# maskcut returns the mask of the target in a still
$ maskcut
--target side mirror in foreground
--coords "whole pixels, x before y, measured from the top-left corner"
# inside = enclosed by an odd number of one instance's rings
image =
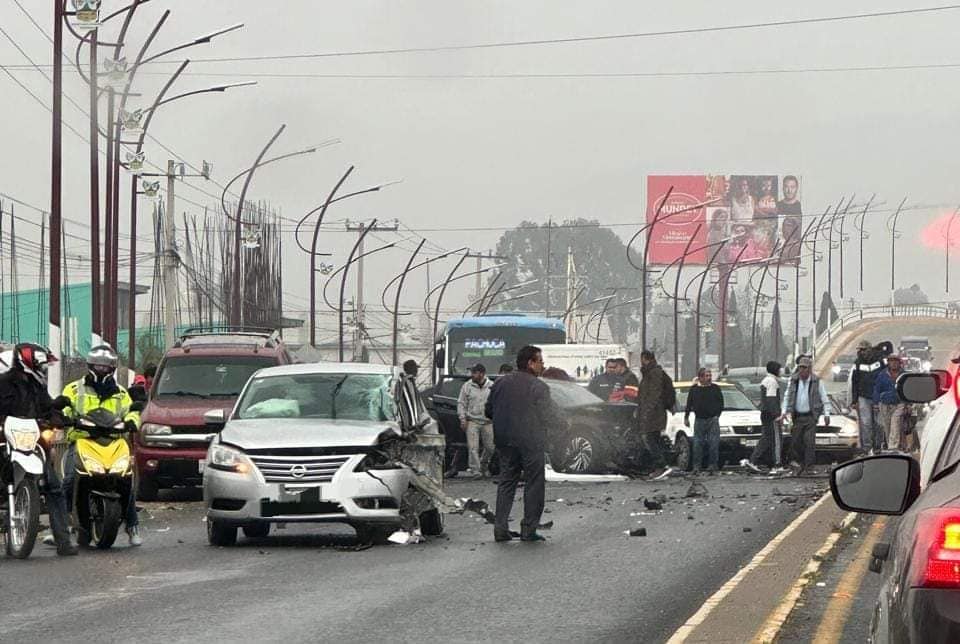
[[[843,509],[850,511],[876,514],[899,515],[905,512],[920,494],[920,465],[910,456],[899,454],[888,454],[861,458],[836,467],[831,474],[831,490],[835,501]]]
[[[897,379],[897,392],[902,401],[914,403],[924,403],[931,402],[950,390],[952,382],[949,372],[942,370],[933,370],[928,373],[904,373]]]

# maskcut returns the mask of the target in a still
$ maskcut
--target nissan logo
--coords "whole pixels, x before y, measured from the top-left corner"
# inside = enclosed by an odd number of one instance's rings
[[[290,467],[290,473],[293,478],[300,479],[304,477],[307,473],[307,469],[304,465],[300,464],[296,464]]]

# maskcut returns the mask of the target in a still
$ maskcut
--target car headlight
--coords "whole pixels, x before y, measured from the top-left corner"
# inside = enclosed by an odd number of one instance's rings
[[[930,361],[923,361],[921,365],[923,370],[927,371],[931,370],[932,366],[932,362]]]
[[[141,428],[141,434],[146,435],[158,436],[165,435],[170,435],[173,433],[171,427],[166,425],[150,423],[144,423]]]
[[[211,445],[208,454],[207,460],[210,467],[214,469],[242,474],[247,474],[253,471],[253,463],[241,452],[235,449],[221,445]]]
[[[842,371],[840,365],[833,365],[832,368],[832,373],[834,374],[838,374]]]
[[[83,458],[82,461],[84,467],[86,471],[92,474],[105,474],[106,472],[102,464],[95,460],[90,458]]]
[[[124,474],[129,467],[130,461],[129,457],[121,457],[111,466],[110,471],[111,474]]]
[[[720,433],[723,434],[733,434],[734,432],[733,427],[731,426],[721,426],[720,429]]]
[[[7,429],[8,440],[12,438],[11,443],[14,450],[25,452],[33,452],[36,447],[37,442],[39,438],[39,431],[35,429],[29,430],[13,430]]]

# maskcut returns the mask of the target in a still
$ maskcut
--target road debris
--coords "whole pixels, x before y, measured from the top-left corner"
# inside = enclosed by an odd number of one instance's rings
[[[626,476],[617,474],[575,474],[556,472],[548,463],[545,467],[545,481],[550,482],[609,482],[626,481],[630,479]]]
[[[652,500],[644,499],[644,505],[646,509],[651,511],[662,510],[663,506],[662,502],[656,500]]]
[[[646,528],[640,527],[638,528],[634,528],[630,530],[624,533],[632,537],[646,537],[647,533]]]
[[[549,522],[539,524],[538,529],[544,530],[548,530],[552,529],[554,525],[554,521],[547,521]]]
[[[708,497],[709,495],[706,487],[702,483],[696,482],[692,482],[689,488],[683,498],[689,498]]]
[[[404,545],[422,543],[424,539],[419,529],[410,532],[399,530],[388,536],[388,541],[395,544]]]

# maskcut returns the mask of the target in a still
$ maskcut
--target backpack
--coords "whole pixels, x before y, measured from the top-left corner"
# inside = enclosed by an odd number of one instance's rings
[[[676,391],[672,381],[666,374],[664,374],[663,385],[663,397],[665,409],[672,410],[676,407]]]

